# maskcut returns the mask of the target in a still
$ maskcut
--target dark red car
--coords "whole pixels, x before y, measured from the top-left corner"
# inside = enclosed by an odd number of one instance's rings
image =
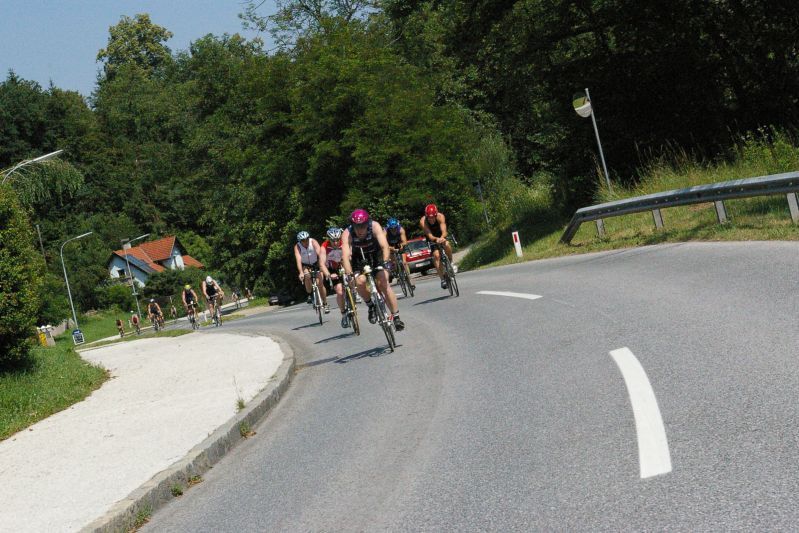
[[[432,254],[426,239],[422,237],[411,239],[407,241],[407,252],[403,254],[403,258],[411,273],[418,272],[424,272],[434,267],[433,264]]]

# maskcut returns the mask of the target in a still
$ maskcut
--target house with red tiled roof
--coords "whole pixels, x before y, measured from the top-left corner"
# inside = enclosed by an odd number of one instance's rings
[[[186,267],[204,268],[203,264],[186,253],[184,248],[175,235],[156,240],[147,242],[137,246],[124,245],[123,249],[114,251],[109,260],[108,267],[110,277],[115,279],[126,280],[128,271],[139,287],[144,287],[150,275],[169,269],[178,269],[182,270]]]

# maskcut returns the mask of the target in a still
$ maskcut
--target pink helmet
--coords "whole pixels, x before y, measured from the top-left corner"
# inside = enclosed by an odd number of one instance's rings
[[[352,223],[358,225],[364,224],[370,219],[368,212],[362,209],[357,209],[351,213],[350,219]]]

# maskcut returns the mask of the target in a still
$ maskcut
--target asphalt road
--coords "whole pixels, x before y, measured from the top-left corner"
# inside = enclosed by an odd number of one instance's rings
[[[182,497],[155,514],[143,531],[529,530],[648,530],[795,529],[799,516],[799,243],[676,244],[540,261],[459,275],[461,298],[449,298],[434,280],[417,282],[417,297],[399,300],[407,330],[397,335],[401,345],[394,354],[386,353],[380,328],[368,324],[362,308],[363,335],[355,338],[340,328],[335,308],[323,326],[316,325],[307,304],[227,324],[223,330],[271,332],[294,345],[301,367],[287,395],[252,437],[237,447]],[[643,384],[610,353],[627,347],[649,380]],[[537,299],[481,294],[477,291],[506,291],[541,296]],[[665,439],[657,440],[657,428],[665,429]]]

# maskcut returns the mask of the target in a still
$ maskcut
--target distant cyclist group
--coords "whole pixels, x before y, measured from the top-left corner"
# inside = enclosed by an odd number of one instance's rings
[[[406,230],[396,218],[388,218],[385,229],[363,209],[356,209],[349,217],[347,228],[332,227],[327,230],[326,239],[321,244],[306,231],[298,232],[294,253],[298,276],[308,295],[308,302],[319,306],[326,314],[330,312],[327,302],[327,290],[323,281],[327,280],[334,291],[341,316],[341,327],[349,328],[352,313],[348,308],[345,290],[352,285],[368,308],[368,321],[373,324],[380,322],[380,306],[385,305],[388,310],[388,320],[396,331],[404,331],[405,325],[401,319],[396,295],[390,288],[391,277],[405,276],[411,290],[415,289],[415,285],[410,284],[410,271],[400,257],[408,243]],[[448,277],[441,260],[442,249],[451,263],[452,251],[449,241],[445,215],[433,204],[428,204],[419,222],[419,226],[431,249],[435,267],[441,280],[442,289],[448,289]],[[373,278],[379,302],[375,302],[369,284]]]

